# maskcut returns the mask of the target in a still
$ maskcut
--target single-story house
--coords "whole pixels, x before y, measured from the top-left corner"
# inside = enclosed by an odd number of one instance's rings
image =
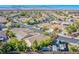
[[[19,39],[20,40],[24,38],[25,37],[33,36],[29,33],[32,33],[32,31],[26,28],[13,28],[11,31],[14,33],[18,40]]]
[[[25,40],[30,47],[36,39],[36,41],[39,41],[43,40],[51,37],[47,36],[46,36],[42,34],[34,32],[33,31],[26,28],[13,28],[11,31],[14,33],[18,40]]]

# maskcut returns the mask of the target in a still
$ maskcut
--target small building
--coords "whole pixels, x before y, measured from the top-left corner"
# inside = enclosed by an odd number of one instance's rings
[[[19,39],[20,40],[24,38],[24,37],[28,37],[32,35],[29,33],[32,33],[32,31],[26,28],[13,28],[11,31],[14,33],[18,40]]]
[[[30,46],[31,46],[35,40],[37,41],[46,40],[44,39],[49,39],[51,37],[47,36],[46,36],[42,34],[35,32],[33,32],[33,31],[26,28],[13,28],[11,31],[14,33],[18,40],[25,40],[29,47]]]

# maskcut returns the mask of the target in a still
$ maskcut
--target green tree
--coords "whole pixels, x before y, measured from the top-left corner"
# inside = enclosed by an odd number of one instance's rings
[[[75,24],[71,24],[73,25],[69,25],[66,29],[66,30],[70,35],[72,32],[76,32],[77,30],[77,25]]]
[[[27,48],[27,44],[24,40],[20,40],[20,42],[18,39],[14,38],[10,40],[9,43],[14,49],[14,50],[18,51],[22,51],[26,52],[28,47]]]
[[[18,51],[22,51],[26,52],[28,50],[27,43],[23,40],[19,41],[16,45],[17,52]]]
[[[11,38],[9,41],[2,45],[2,47],[0,49],[0,53],[11,53],[15,51],[16,52],[20,52],[18,53],[22,52],[26,52],[28,49],[27,43],[23,40],[18,40],[15,38]]]
[[[53,44],[53,39],[49,38],[45,38],[47,39],[44,39],[40,41],[36,41],[36,39],[33,43],[32,48],[33,51],[40,51],[42,48]]]
[[[53,39],[51,38],[49,38],[45,40],[41,40],[39,44],[41,47],[45,47],[46,46],[54,44],[53,43]]]
[[[6,34],[9,38],[14,37],[15,37],[14,33],[12,31],[8,30],[6,30]]]
[[[3,44],[3,45],[1,49],[2,53],[8,53],[12,51],[12,47],[7,43]]]
[[[77,26],[78,29],[79,27],[79,21],[76,21],[75,23]]]
[[[20,24],[16,24],[16,27],[19,28],[20,28]]]
[[[38,48],[38,42],[36,40],[33,42],[32,49],[34,51],[38,51],[39,46]]]
[[[69,52],[75,52],[79,51],[79,46],[69,44],[68,46],[69,50]]]
[[[21,11],[20,14],[21,16],[25,16],[27,12],[23,11]]]

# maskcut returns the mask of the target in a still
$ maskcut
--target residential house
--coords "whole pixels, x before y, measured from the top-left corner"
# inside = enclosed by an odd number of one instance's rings
[[[13,28],[11,31],[14,33],[18,40],[25,40],[27,42],[28,46],[31,46],[35,40],[39,41],[44,40],[48,38],[49,38],[49,37],[39,33],[33,32],[33,31],[26,28]]]
[[[27,37],[32,35],[29,34],[33,32],[32,31],[26,28],[13,28],[11,31],[14,33],[18,40],[19,39],[20,40],[27,36]]]

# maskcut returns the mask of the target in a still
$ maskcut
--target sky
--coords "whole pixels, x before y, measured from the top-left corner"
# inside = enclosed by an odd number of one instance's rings
[[[0,5],[1,10],[3,8],[8,8],[6,9],[11,8],[15,8],[13,9],[17,8],[15,9],[20,8],[44,8],[57,9],[79,9],[79,5]]]

